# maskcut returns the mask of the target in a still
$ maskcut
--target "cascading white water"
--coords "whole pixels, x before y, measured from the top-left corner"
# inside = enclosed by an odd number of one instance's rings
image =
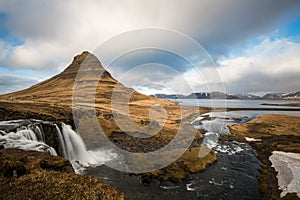
[[[59,149],[60,156],[62,156],[69,160],[72,164],[76,172],[80,172],[81,168],[91,165],[100,165],[110,160],[118,155],[106,150],[102,150],[88,151],[85,144],[79,134],[72,130],[71,126],[61,123],[61,130],[56,124],[49,122],[45,122],[37,120],[33,121],[27,120],[15,120],[13,121],[6,121],[0,122],[0,143],[5,148],[17,148],[25,150],[33,150],[45,152],[48,152],[52,155],[57,155],[55,149],[46,144],[46,142],[43,127],[43,123],[48,125],[50,124],[56,128],[56,132],[58,139],[59,145]],[[17,130],[14,132],[5,130],[10,126],[10,130]],[[25,123],[28,126],[24,126]]]
[[[35,133],[30,129],[22,128],[24,129],[17,129],[17,130],[16,134],[20,135],[24,137],[28,140],[38,141]]]
[[[30,129],[25,129],[24,127],[21,129],[19,129],[15,132],[11,132],[7,133],[3,131],[1,132],[0,139],[0,145],[2,145],[6,148],[16,148],[26,150],[33,150],[37,151],[48,152],[52,155],[57,155],[55,149],[40,141],[38,141],[37,137],[34,132]]]
[[[72,130],[71,126],[62,123],[62,132],[58,131],[58,133],[63,137],[59,140],[64,142],[59,143],[62,145],[66,145],[61,149],[65,149],[66,154],[65,158],[67,158],[72,164],[72,165],[76,172],[80,173],[83,168],[92,165],[101,165],[108,161],[112,160],[112,159],[117,157],[117,154],[113,153],[109,150],[97,149],[93,151],[88,151],[85,144],[79,134],[73,130]]]
[[[60,153],[61,153],[63,157],[67,158],[67,154],[66,150],[65,146],[66,148],[66,144],[61,132],[58,126],[55,124],[55,125],[57,132],[58,137],[60,144]]]
[[[62,123],[62,135],[64,143],[61,143],[65,145],[63,149],[65,149],[66,154],[66,158],[73,162],[78,160],[81,164],[86,165],[91,164],[95,164],[97,163],[95,158],[88,152],[84,143],[82,139],[79,134],[78,134],[73,130],[72,130],[71,126]]]
[[[6,132],[1,130],[0,129],[0,134],[1,136],[6,135]]]
[[[37,125],[35,125],[33,129],[32,129],[36,135],[38,140],[38,141],[42,141],[45,142],[45,139],[44,134],[41,128]]]

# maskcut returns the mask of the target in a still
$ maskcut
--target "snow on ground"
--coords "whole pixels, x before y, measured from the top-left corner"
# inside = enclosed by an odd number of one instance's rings
[[[246,141],[252,142],[252,141],[254,142],[259,141],[263,141],[261,139],[257,139],[248,137],[245,137]]]
[[[270,155],[269,159],[272,163],[272,165],[278,173],[277,177],[278,181],[279,189],[283,191],[282,192],[280,196],[283,197],[288,193],[297,193],[297,194],[300,199],[300,153],[290,153],[279,151],[273,151],[271,157]]]

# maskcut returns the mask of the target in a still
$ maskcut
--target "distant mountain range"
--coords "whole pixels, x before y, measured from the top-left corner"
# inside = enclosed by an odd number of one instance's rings
[[[256,95],[246,93],[233,95],[221,92],[202,92],[192,93],[188,95],[176,94],[170,94],[172,95],[166,94],[160,94],[150,95],[157,98],[168,99],[225,99],[223,98],[230,99],[234,99],[253,100],[257,100],[261,99],[268,100],[300,100],[300,91],[296,92],[286,93],[268,93],[261,97]]]
[[[262,98],[265,99],[278,99],[293,100],[300,100],[300,91],[296,92],[286,93],[269,93],[263,96]]]

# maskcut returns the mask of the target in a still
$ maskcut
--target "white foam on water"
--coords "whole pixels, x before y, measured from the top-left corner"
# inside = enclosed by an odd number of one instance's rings
[[[203,142],[202,140],[202,145],[204,145],[211,149],[212,149],[218,145],[218,142],[219,134],[212,132],[206,132],[204,135]]]
[[[11,132],[4,135],[0,135],[0,144],[4,146],[6,148],[16,148],[26,150],[33,150],[43,152],[48,152],[52,155],[57,155],[55,149],[40,141],[38,141],[36,136],[32,130],[19,130],[15,132]]]
[[[209,183],[217,186],[221,186],[225,183],[223,181],[219,182],[218,182],[213,178],[209,181]]]
[[[72,129],[71,126],[62,123],[62,129],[60,142],[61,141],[61,145],[65,145],[61,148],[65,151],[66,157],[70,161],[77,172],[81,172],[85,167],[92,166],[98,166],[103,164],[117,157],[117,154],[110,152],[112,151],[106,150],[102,150],[100,149],[88,151],[85,144],[79,134]]]
[[[87,150],[86,146],[79,134],[73,130],[70,126],[63,123],[61,125],[61,129],[55,124],[50,122],[46,122],[47,124],[49,123],[54,126],[55,126],[59,144],[59,148],[60,156],[62,156],[69,160],[76,172],[80,172],[84,169],[89,166],[98,166],[103,164],[117,157],[117,155],[109,150],[96,149],[91,151]],[[13,124],[17,127],[15,132],[11,132],[7,133],[3,130],[0,131],[0,145],[2,145],[6,148],[16,148],[26,150],[32,150],[44,152],[48,152],[52,155],[58,155],[54,148],[51,147],[45,143],[45,138],[42,126],[39,127],[39,125],[42,121],[36,120],[34,124],[30,122],[28,126],[23,126],[24,122],[28,122],[23,120],[15,120],[11,121],[4,121],[0,122],[1,125],[9,125]]]
[[[189,191],[194,191],[197,189],[192,187],[193,183],[189,183],[187,184],[186,185],[186,190]]]
[[[161,189],[168,190],[173,190],[178,188],[181,186],[169,186],[161,185],[159,186]]]

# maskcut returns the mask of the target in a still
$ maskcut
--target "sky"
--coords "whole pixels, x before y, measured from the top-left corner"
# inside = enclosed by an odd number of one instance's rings
[[[0,94],[11,92],[23,89],[59,73],[70,64],[74,56],[86,50],[95,54],[112,75],[126,85],[146,94],[159,93],[175,93],[188,94],[192,92],[223,90],[231,94],[245,93],[262,94],[269,92],[285,92],[300,91],[300,0],[249,0],[245,1],[235,0],[183,0],[154,0],[150,1],[142,0],[88,0],[84,1],[76,0],[13,0],[0,0]],[[116,56],[117,50],[129,48],[138,40],[137,37],[149,42],[160,41],[160,45],[167,46],[175,51],[183,49],[186,56],[182,57],[173,52],[146,48],[129,52],[125,55],[121,55],[112,65],[105,66],[107,56]],[[150,31],[142,38],[139,30],[152,28],[164,30],[172,35],[156,35]],[[201,46],[203,51],[199,53],[190,45],[190,41],[195,42]],[[189,40],[182,41],[171,34],[177,33]],[[219,77],[215,76],[218,71]]]

